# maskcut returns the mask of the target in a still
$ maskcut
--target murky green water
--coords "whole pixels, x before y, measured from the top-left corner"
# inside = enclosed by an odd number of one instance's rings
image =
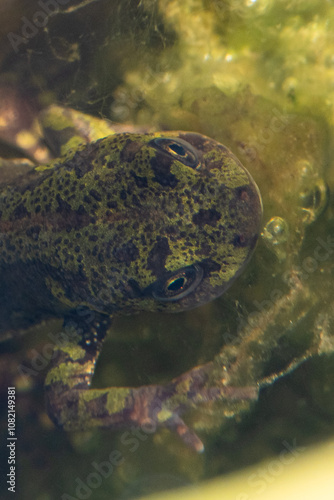
[[[206,306],[187,313],[167,316],[143,314],[118,320],[99,364],[96,385],[138,385],[167,381],[197,365],[215,359],[217,379],[222,363],[233,368],[228,374],[231,385],[260,385],[259,400],[250,404],[203,405],[187,417],[207,447],[202,455],[197,455],[166,430],[136,438],[136,443],[124,443],[123,432],[98,431],[84,434],[66,434],[54,428],[46,415],[43,402],[43,370],[26,388],[17,373],[17,363],[30,363],[36,352],[42,352],[47,334],[60,328],[55,322],[33,331],[1,355],[1,392],[5,406],[7,385],[18,386],[17,498],[44,500],[77,498],[126,499],[152,492],[197,482],[254,464],[267,457],[277,456],[286,445],[307,446],[333,436],[334,343],[333,286],[334,223],[332,194],[334,181],[332,132],[334,119],[334,9],[330,1],[237,1],[231,0],[103,1],[43,2],[13,0],[0,6],[0,88],[19,88],[24,98],[37,107],[56,102],[119,122],[157,129],[192,130],[213,137],[229,147],[251,173],[261,189],[264,207],[263,233],[251,264],[226,295]],[[124,459],[105,475],[96,472],[116,449]],[[4,437],[1,441],[2,471],[7,469]],[[1,409],[1,429],[6,436],[6,413]]]

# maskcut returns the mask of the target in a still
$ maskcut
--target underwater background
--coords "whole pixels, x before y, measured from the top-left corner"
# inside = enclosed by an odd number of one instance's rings
[[[196,488],[201,482],[268,461],[276,467],[256,470],[248,486],[251,493],[265,493],[267,487],[279,482],[287,463],[319,443],[332,443],[334,431],[334,286],[333,137],[334,115],[334,5],[329,0],[164,0],[121,0],[43,1],[3,0],[0,5],[0,118],[6,111],[6,99],[20,99],[36,110],[53,102],[130,126],[135,125],[150,130],[190,130],[210,136],[230,148],[256,180],[262,194],[264,210],[262,234],[252,261],[226,294],[207,305],[178,315],[144,314],[115,320],[108,344],[104,346],[95,380],[96,386],[133,386],[167,381],[193,367],[218,358],[236,364],[232,379],[238,385],[259,385],[260,396],[256,402],[201,406],[186,417],[205,444],[205,452],[197,455],[166,429],[144,437],[131,447],[123,444],[121,432],[99,430],[83,433],[65,433],[55,428],[45,412],[43,386],[47,366],[41,365],[36,376],[22,377],[16,367],[29,365],[50,341],[48,335],[62,328],[59,320],[36,326],[14,342],[0,344],[0,389],[1,471],[7,471],[7,386],[17,386],[17,498],[41,500],[80,498],[121,500],[188,485]],[[88,478],[117,449],[124,459],[108,476],[90,485]],[[1,475],[1,498],[8,496],[5,473]],[[0,155],[16,156],[4,142]],[[248,498],[240,489],[239,500]]]

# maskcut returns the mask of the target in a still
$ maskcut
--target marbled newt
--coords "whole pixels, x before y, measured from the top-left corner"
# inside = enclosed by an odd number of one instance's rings
[[[262,210],[261,198],[255,182],[238,160],[225,146],[201,134],[188,132],[113,133],[109,123],[54,105],[41,114],[45,136],[58,159],[35,166],[27,165],[25,173],[11,164],[13,179],[0,184],[0,299],[1,335],[28,326],[48,317],[64,317],[64,326],[46,381],[47,405],[53,421],[67,430],[94,427],[120,428],[128,426],[163,425],[177,431],[184,441],[200,451],[203,446],[199,438],[182,420],[181,415],[186,409],[206,400],[224,397],[248,398],[249,392],[227,387],[209,387],[200,370],[194,369],[167,384],[128,388],[89,389],[95,364],[113,317],[138,311],[182,311],[205,303],[221,295],[244,269],[254,250],[260,229]],[[9,162],[3,162],[1,173],[8,169]]]

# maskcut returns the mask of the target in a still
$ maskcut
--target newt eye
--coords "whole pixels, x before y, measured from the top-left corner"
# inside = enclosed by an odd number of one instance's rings
[[[170,273],[165,277],[156,282],[152,294],[156,300],[167,302],[180,300],[194,291],[202,280],[204,272],[203,268],[196,264],[179,270],[175,273]]]
[[[195,149],[187,142],[181,139],[167,138],[155,138],[150,143],[158,149],[162,150],[167,153],[174,158],[180,161],[184,164],[192,168],[197,168],[200,163]]]

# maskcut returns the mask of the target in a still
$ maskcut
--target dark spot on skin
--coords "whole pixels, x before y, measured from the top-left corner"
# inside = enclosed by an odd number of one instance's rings
[[[137,142],[131,139],[128,139],[125,144],[122,148],[120,154],[120,158],[122,162],[132,162],[135,158],[136,155],[143,145],[141,142]]]
[[[136,280],[132,279],[129,279],[128,282],[128,293],[129,297],[134,298],[136,298],[142,296],[142,293],[140,288],[139,285]]]
[[[194,214],[192,219],[194,223],[195,224],[201,227],[206,224],[210,225],[211,226],[215,226],[218,221],[220,220],[221,216],[221,215],[218,211],[214,209],[210,209],[204,210],[205,209],[200,209],[198,213]]]
[[[123,245],[119,248],[115,248],[113,251],[113,255],[119,262],[123,262],[127,264],[128,265],[132,262],[138,259],[139,255],[139,251],[137,247],[131,242],[127,242],[129,243]]]
[[[125,190],[123,188],[120,193],[120,197],[122,200],[126,200],[127,196],[127,194]]]
[[[58,209],[57,207],[56,212],[61,213],[69,213],[72,209],[68,202],[64,201],[61,197],[59,193],[56,196],[56,200],[58,204]]]
[[[117,207],[117,203],[114,201],[108,201],[107,203],[107,207],[111,209],[116,209]]]
[[[29,214],[29,213],[23,203],[20,203],[15,209],[13,212],[15,219],[21,219],[28,216]]]
[[[93,162],[96,158],[97,154],[97,150],[99,146],[99,141],[96,142],[85,145],[87,146],[82,150],[78,151],[74,154],[73,158],[68,160],[64,162],[64,166],[69,170],[74,170],[76,174],[77,178],[81,178],[88,172],[92,171],[93,167]]]
[[[210,259],[205,259],[201,261],[200,265],[204,272],[204,277],[206,277],[210,276],[210,274],[214,272],[218,272],[222,267],[221,264],[220,264],[213,260],[209,258]]]
[[[147,177],[145,177],[137,176],[135,172],[133,170],[131,171],[130,172],[131,176],[133,177],[138,188],[146,188],[148,185]]]
[[[102,201],[102,198],[99,192],[98,193],[95,189],[91,189],[89,192],[90,195],[97,201]]]
[[[95,235],[90,235],[89,237],[89,241],[91,241],[96,242],[98,239],[99,238]]]
[[[83,205],[80,205],[77,210],[77,214],[80,215],[87,215],[87,212]]]
[[[135,195],[133,195],[132,198],[132,206],[135,206],[140,207],[141,205],[141,204],[137,196]]]
[[[36,241],[38,240],[40,231],[41,231],[41,227],[39,226],[30,226],[26,231],[26,233],[27,237],[31,238]]]
[[[168,239],[165,237],[158,240],[148,255],[147,264],[148,269],[150,270],[158,277],[165,271],[165,267],[167,256],[171,254],[169,246]]]
[[[212,254],[212,246],[208,243],[203,243],[196,253],[196,255],[204,256],[208,256]]]
[[[171,165],[173,164],[173,159],[169,155],[160,153],[162,154],[158,154],[151,159],[150,162],[152,169],[155,175],[153,181],[157,182],[164,187],[175,188],[178,182],[178,180],[175,175],[170,172]]]
[[[178,234],[177,228],[175,226],[171,225],[172,226],[167,226],[165,230],[167,234],[173,235]],[[183,236],[180,232],[180,236],[183,238],[187,235],[185,234],[187,233],[183,232]]]
[[[247,243],[247,238],[245,238],[245,236],[241,234],[236,234],[233,239],[232,242],[232,243],[234,246],[235,247],[246,247],[248,242]]]
[[[5,244],[7,249],[8,249],[9,252],[14,252],[16,248],[15,245],[12,244],[10,240],[6,240]]]

